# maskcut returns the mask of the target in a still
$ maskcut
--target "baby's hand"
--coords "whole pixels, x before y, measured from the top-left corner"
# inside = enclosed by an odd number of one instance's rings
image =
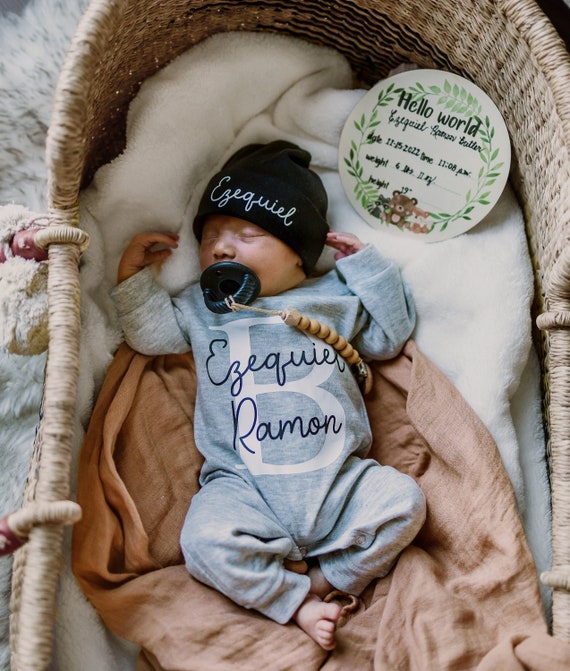
[[[150,232],[136,235],[131,241],[123,253],[119,264],[117,280],[119,284],[141,270],[145,267],[158,262],[162,262],[171,255],[172,249],[168,248],[177,248],[179,236],[173,233]],[[167,245],[166,249],[153,250],[154,245]]]
[[[335,260],[338,260],[356,253],[365,247],[365,244],[356,236],[350,233],[342,232],[332,231],[327,234],[326,245],[327,245],[337,250],[337,252],[334,256]]]

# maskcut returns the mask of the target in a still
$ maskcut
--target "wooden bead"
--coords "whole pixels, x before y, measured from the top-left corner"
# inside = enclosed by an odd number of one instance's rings
[[[339,352],[342,357],[346,359],[350,363],[352,363],[349,358],[353,355],[354,349],[350,343],[347,343],[347,344],[344,349],[343,349]]]
[[[318,320],[314,319],[311,319],[310,322],[308,330],[311,334],[315,335],[316,334],[320,331],[321,325]]]
[[[287,325],[295,326],[300,328],[299,325],[302,319],[302,315],[296,310],[292,308],[289,308],[281,314],[282,318]]]
[[[329,335],[331,330],[329,326],[326,324],[321,324],[321,327],[319,332],[318,335],[320,338],[325,339]]]
[[[355,364],[360,360],[360,356],[357,351],[353,348],[353,349],[352,353],[348,356],[346,357],[347,361],[350,365]],[[341,353],[342,357],[343,356],[345,354]]]
[[[329,335],[323,340],[329,344],[333,345],[338,339],[339,335],[337,331],[333,329],[331,329]]]
[[[337,340],[333,345],[334,348],[338,351],[342,350],[346,347],[347,343],[346,339],[342,336],[340,334]]]

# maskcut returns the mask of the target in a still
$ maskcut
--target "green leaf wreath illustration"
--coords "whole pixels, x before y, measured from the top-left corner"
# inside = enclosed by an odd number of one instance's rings
[[[500,175],[500,168],[505,164],[501,161],[497,162],[499,148],[493,149],[494,129],[491,125],[489,117],[486,116],[479,130],[479,138],[483,147],[479,154],[482,164],[477,176],[477,183],[475,188],[467,192],[463,206],[457,211],[451,214],[442,212],[430,215],[438,222],[441,231],[445,230],[448,224],[459,219],[471,220],[470,214],[477,205],[489,205],[490,201],[488,199],[491,193],[489,189]]]
[[[354,120],[354,126],[360,137],[358,144],[352,139],[348,158],[344,156],[344,161],[347,166],[347,173],[355,179],[354,195],[366,210],[372,210],[381,198],[380,189],[363,176],[364,171],[359,159],[361,148],[365,145],[370,145],[374,143],[373,132],[381,123],[378,119],[378,108],[388,106],[394,99],[393,94],[399,93],[402,89],[395,89],[393,82],[386,89],[379,92],[376,104],[369,118],[363,113],[359,120]]]
[[[425,87],[418,82],[407,89],[398,88],[392,83],[385,89],[380,90],[377,101],[368,119],[364,113],[354,125],[358,135],[357,141],[352,140],[348,157],[344,157],[348,174],[355,179],[354,195],[364,208],[380,219],[379,213],[387,201],[376,184],[365,177],[363,167],[360,161],[360,155],[362,148],[375,142],[374,133],[381,122],[378,118],[378,109],[386,106],[394,100],[394,96],[403,92],[412,96],[411,100],[419,102],[428,97],[436,97],[438,106],[443,106],[448,113],[473,119],[473,122],[479,124],[478,139],[482,148],[478,155],[482,164],[477,176],[477,182],[475,188],[469,190],[461,208],[455,212],[430,212],[429,216],[433,220],[427,232],[432,232],[437,226],[440,231],[444,231],[450,223],[459,220],[471,221],[471,213],[477,205],[489,205],[490,188],[501,174],[500,170],[505,162],[498,161],[500,150],[493,146],[495,131],[488,116],[481,118],[482,107],[477,98],[460,86],[444,79],[443,88],[435,85]]]

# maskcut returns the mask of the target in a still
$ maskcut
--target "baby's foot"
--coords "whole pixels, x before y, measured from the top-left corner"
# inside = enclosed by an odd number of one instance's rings
[[[337,603],[325,603],[318,597],[313,594],[309,593],[304,601],[296,612],[293,618],[298,625],[319,645],[326,650],[333,650],[336,644],[335,637],[336,624],[340,616],[341,608]]]

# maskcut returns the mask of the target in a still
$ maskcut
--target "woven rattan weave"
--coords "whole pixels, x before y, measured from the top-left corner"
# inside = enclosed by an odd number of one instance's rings
[[[545,418],[551,455],[554,557],[554,569],[543,578],[554,590],[554,636],[570,640],[570,405],[566,399],[570,397],[570,231],[570,57],[552,25],[532,0],[224,0],[93,0],[80,23],[59,79],[47,146],[51,224],[59,231],[80,226],[77,197],[99,166],[114,158],[124,147],[126,111],[142,82],[172,59],[213,33],[238,30],[278,32],[336,48],[350,60],[357,80],[371,85],[402,61],[412,61],[424,67],[446,69],[471,79],[493,99],[506,121],[512,143],[513,159],[510,179],[524,213],[536,282],[535,315],[544,334],[536,337],[543,368]],[[79,234],[75,239],[55,234],[51,241],[49,262],[50,342],[42,416],[24,509],[19,512],[23,529],[31,527],[30,540],[15,555],[11,627],[13,669],[46,669],[49,663],[58,572],[60,568],[63,524],[73,522],[76,511],[71,507],[50,505],[68,499],[71,444],[79,361],[79,297],[78,264],[84,239]]]

